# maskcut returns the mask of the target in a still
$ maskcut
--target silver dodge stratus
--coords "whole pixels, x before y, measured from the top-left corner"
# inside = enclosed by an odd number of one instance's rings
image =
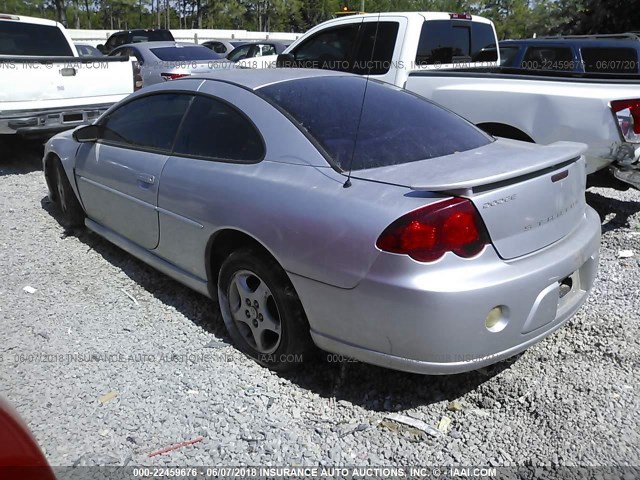
[[[229,71],[208,77],[183,79],[145,89],[119,102],[91,125],[57,135],[47,143],[43,166],[51,197],[70,226],[82,224],[171,277],[218,301],[227,330],[238,348],[262,364],[276,369],[290,367],[318,346],[324,350],[384,367],[429,374],[446,374],[472,370],[510,357],[549,335],[569,319],[584,302],[594,282],[598,266],[600,220],[585,202],[585,165],[580,144],[564,143],[542,146],[492,138],[454,114],[410,92],[358,76],[328,71],[278,69]]]

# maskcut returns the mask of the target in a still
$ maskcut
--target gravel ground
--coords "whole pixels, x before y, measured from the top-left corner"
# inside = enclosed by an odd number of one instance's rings
[[[317,363],[290,374],[274,374],[242,356],[229,343],[216,304],[160,274],[89,231],[67,236],[49,203],[36,147],[18,145],[0,150],[0,317],[0,395],[9,399],[28,423],[52,465],[490,465],[640,465],[640,312],[640,192],[591,189],[586,197],[604,219],[600,272],[591,298],[567,326],[516,358],[484,370],[454,376],[430,377],[395,372],[359,363]],[[452,421],[446,434],[427,434],[384,418],[392,411],[438,426],[445,416]],[[162,455],[147,457],[152,451],[202,437],[199,442]],[[619,250],[634,250],[632,258],[619,258]]]

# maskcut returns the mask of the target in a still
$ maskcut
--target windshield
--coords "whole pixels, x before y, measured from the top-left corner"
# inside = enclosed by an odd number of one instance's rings
[[[333,161],[343,170],[358,170],[406,163],[443,156],[480,147],[491,142],[491,138],[459,116],[416,95],[390,85],[371,80],[355,76],[338,76],[297,79],[265,86],[258,91],[286,111],[320,146]],[[362,117],[360,129],[356,130],[362,109]],[[366,87],[366,100],[362,101]]]
[[[13,21],[8,21],[0,20],[0,55],[52,56],[73,56],[73,53],[67,40],[60,29],[54,26],[33,24]]]
[[[211,60],[225,58],[221,55],[216,53],[204,46],[180,46],[176,47],[168,47],[150,48],[151,52],[159,59],[165,61],[206,60]]]

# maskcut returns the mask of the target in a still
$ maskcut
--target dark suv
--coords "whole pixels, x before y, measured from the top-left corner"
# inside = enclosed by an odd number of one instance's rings
[[[112,34],[104,45],[101,44],[96,47],[104,54],[107,55],[118,46],[131,43],[135,43],[157,41],[176,41],[169,30],[163,29],[137,29],[135,30],[122,31]]]
[[[599,75],[640,75],[640,38],[634,34],[621,34],[619,35],[584,36],[550,37],[534,39],[508,40],[499,42],[501,65],[505,70],[516,69],[521,73],[534,74],[547,74],[551,72],[572,74]]]

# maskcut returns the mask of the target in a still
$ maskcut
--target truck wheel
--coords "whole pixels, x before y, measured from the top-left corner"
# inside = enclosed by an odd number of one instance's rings
[[[81,227],[84,223],[85,213],[77,198],[75,193],[72,188],[65,171],[59,158],[55,157],[53,160],[53,167],[52,169],[55,192],[55,200],[62,215],[61,223],[67,228]]]
[[[300,301],[284,271],[275,260],[259,253],[252,249],[242,249],[231,253],[223,263],[218,276],[218,296],[221,312],[227,329],[237,348],[260,364],[274,370],[282,371],[294,368],[311,357],[314,348],[309,331],[309,326]]]

